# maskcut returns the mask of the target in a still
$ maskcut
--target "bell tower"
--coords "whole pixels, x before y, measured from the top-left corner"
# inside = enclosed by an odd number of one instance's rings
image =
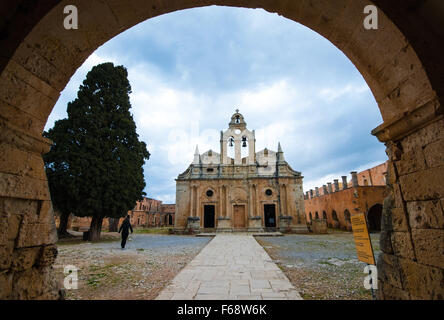
[[[234,148],[234,165],[242,165],[242,148],[247,148],[248,153],[245,164],[250,165],[255,163],[255,131],[249,131],[246,126],[247,125],[242,114],[240,114],[238,108],[235,113],[232,115],[228,130],[221,132],[221,164],[232,164],[231,160],[228,156],[228,148]]]

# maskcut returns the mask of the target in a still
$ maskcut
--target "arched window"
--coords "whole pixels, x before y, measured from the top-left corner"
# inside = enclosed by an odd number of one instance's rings
[[[232,136],[228,138],[227,142],[227,156],[234,159],[235,155],[235,147],[234,149],[235,144],[235,140],[233,136]]]
[[[248,144],[249,142],[247,137],[245,136],[242,137],[241,148],[241,157],[244,158],[249,156],[249,151]]]
[[[310,211],[309,215],[310,223],[312,220],[312,214]]]
[[[323,219],[327,219],[327,214],[324,210],[323,213]]]
[[[232,137],[232,136],[228,138],[228,145],[229,147],[233,147],[234,145],[235,140],[234,137]]]
[[[319,219],[319,215],[318,212],[315,212],[315,219]]]
[[[332,219],[336,221],[338,221],[338,219],[337,214],[335,210],[333,210],[332,213]]]

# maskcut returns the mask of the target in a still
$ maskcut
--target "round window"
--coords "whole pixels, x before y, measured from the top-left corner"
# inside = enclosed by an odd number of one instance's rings
[[[267,189],[265,192],[265,193],[267,196],[271,196],[272,194],[272,190],[271,189]]]
[[[207,190],[206,194],[208,197],[212,197],[214,193],[212,190]]]

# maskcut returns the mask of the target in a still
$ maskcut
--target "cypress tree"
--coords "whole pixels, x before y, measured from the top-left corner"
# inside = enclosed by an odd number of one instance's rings
[[[68,103],[67,119],[56,121],[54,127],[43,134],[55,143],[44,157],[51,194],[55,208],[64,213],[69,212],[81,217],[92,217],[90,229],[90,240],[95,241],[100,239],[101,226],[104,218],[119,218],[125,216],[143,196],[145,184],[143,172],[143,165],[150,155],[144,142],[139,141],[135,123],[130,111],[131,106],[129,98],[131,91],[126,68],[122,66],[115,66],[111,63],[103,63],[92,68],[80,87],[75,100]]]

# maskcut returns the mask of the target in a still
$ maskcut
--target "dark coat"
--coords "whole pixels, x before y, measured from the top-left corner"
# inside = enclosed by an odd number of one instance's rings
[[[128,235],[129,234],[129,230],[130,228],[132,234],[133,232],[133,230],[130,222],[129,219],[124,219],[121,226],[119,230],[119,234],[122,230],[122,234],[124,234]]]

